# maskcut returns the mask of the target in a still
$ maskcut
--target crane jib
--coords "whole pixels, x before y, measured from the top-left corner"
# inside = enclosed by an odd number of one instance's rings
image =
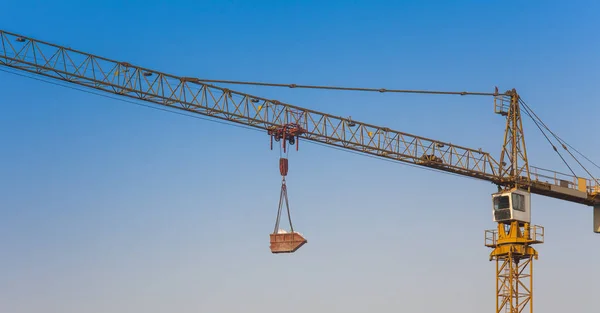
[[[244,125],[267,130],[289,124],[299,125],[305,132],[298,136],[304,139],[352,151],[483,180],[505,187],[516,186],[529,189],[532,193],[590,206],[599,204],[600,187],[594,179],[574,176],[528,166],[526,157],[522,158],[526,163],[517,164],[517,155],[522,152],[516,139],[523,140],[523,136],[506,137],[503,153],[499,161],[479,149],[474,149],[393,130],[388,128],[316,111],[212,85],[194,77],[181,77],[134,65],[128,62],[117,61],[12,33],[0,30],[0,65],[10,68],[117,95]],[[517,115],[502,112],[515,123],[520,122]],[[496,97],[515,97],[508,92],[503,94],[494,93]]]

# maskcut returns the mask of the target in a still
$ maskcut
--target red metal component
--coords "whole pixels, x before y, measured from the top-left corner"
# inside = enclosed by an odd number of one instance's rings
[[[270,234],[270,249],[273,254],[284,253],[292,253],[299,249],[302,246],[307,243],[307,240],[300,234],[296,232],[291,233],[284,233]]]
[[[273,139],[278,142],[283,139],[282,144],[284,154],[286,151],[286,141],[291,145],[296,144],[296,150],[298,150],[298,144],[295,143],[298,141],[300,135],[307,132],[298,124],[293,123],[289,123],[282,126],[276,127],[272,127],[268,129],[268,133],[271,137],[271,149],[273,148],[272,143]]]
[[[282,176],[287,176],[288,170],[288,159],[286,158],[280,158],[279,166],[280,172]]]
[[[287,191],[285,180],[289,169],[288,159],[285,157],[280,157],[279,164],[280,173],[282,177],[282,185],[276,221],[275,228],[272,234],[270,234],[270,249],[273,254],[282,253],[292,253],[296,251],[308,241],[300,234],[294,231],[292,224],[290,210],[288,202]],[[270,135],[271,149],[273,149],[273,140],[278,142],[282,140],[282,146],[284,154],[286,153],[286,142],[292,145],[296,144],[296,150],[298,150],[298,136],[307,132],[298,124],[286,124],[282,126],[275,126],[268,128],[268,134]],[[291,231],[287,232],[279,229],[279,225],[282,211],[284,204],[286,208]]]

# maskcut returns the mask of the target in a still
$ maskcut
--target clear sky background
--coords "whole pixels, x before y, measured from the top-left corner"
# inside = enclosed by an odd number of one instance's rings
[[[269,137],[263,133],[168,113],[0,72],[1,93],[0,102],[0,313],[43,313],[340,312],[493,312],[495,303],[495,267],[484,244],[484,230],[494,228],[491,213],[492,184],[379,160],[307,143],[290,155],[289,194],[295,228],[306,236],[309,243],[292,255],[271,255],[268,237],[273,228],[279,195],[278,152],[269,150]],[[516,89],[553,131],[599,164],[598,131],[600,68],[598,35],[600,4],[596,1],[65,1],[4,1],[0,13],[1,29],[174,74],[206,78],[382,88],[485,91]],[[494,113],[492,98],[319,91],[237,86],[238,90],[403,131],[485,150],[499,158],[505,120]],[[546,226],[546,243],[537,247],[541,257],[535,264],[535,311],[549,313],[598,311],[600,237],[592,232],[592,210],[585,206],[533,196],[533,223]],[[566,167],[528,118],[525,124],[530,164],[566,172]],[[600,170],[586,163],[597,177]]]

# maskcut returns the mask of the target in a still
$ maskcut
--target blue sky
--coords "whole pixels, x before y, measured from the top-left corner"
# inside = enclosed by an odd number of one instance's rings
[[[288,187],[295,228],[307,236],[308,244],[292,255],[271,255],[268,248],[279,196],[278,151],[270,151],[267,134],[158,111],[1,72],[0,141],[3,147],[0,168],[0,312],[14,313],[261,312],[428,312],[450,308],[469,313],[494,310],[494,263],[488,261],[489,249],[483,246],[484,230],[493,228],[490,195],[496,187],[485,182],[428,171],[309,144],[291,154]],[[7,1],[0,12],[0,28],[99,55],[179,75],[219,79],[382,88],[485,91],[516,89],[553,131],[597,163],[600,150],[595,143],[600,73],[597,13],[600,5],[593,1],[394,1],[105,1],[101,3],[68,1]],[[492,98],[340,92],[237,86],[237,90],[461,145],[483,149],[499,157],[505,121],[493,112]],[[540,258],[535,265],[535,310],[542,312],[593,312],[600,278],[598,236],[592,232],[591,209],[585,206],[533,196],[533,222],[546,227],[546,243],[538,247]],[[534,125],[524,121],[531,165],[568,171]],[[588,166],[599,177],[600,169]]]

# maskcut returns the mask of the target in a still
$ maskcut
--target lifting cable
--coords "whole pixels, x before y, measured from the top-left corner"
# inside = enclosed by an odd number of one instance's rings
[[[280,154],[279,163],[279,170],[282,177],[280,197],[279,202],[275,226],[273,234],[277,234],[279,232],[279,228],[282,210],[285,204],[291,233],[295,233],[294,232],[287,192],[286,177],[288,173],[289,167],[288,157],[290,149],[285,148],[286,141],[290,141],[293,137],[285,137],[287,131],[285,127],[283,130],[284,136],[276,141],[283,141],[279,146],[279,156]],[[297,140],[292,140],[296,145],[298,144]]]
[[[598,185],[599,183],[598,181],[587,169],[571,152],[567,147],[568,144],[561,139],[552,131],[549,128],[533,110],[521,99],[518,100],[524,108],[526,113],[534,122],[538,128],[546,138],[553,148],[557,153],[574,176],[579,177],[574,172],[560,153],[556,147],[550,140],[542,129],[539,124],[541,124],[561,145],[571,156]],[[589,161],[597,167],[599,166],[590,160],[584,155],[578,152],[580,154]]]
[[[294,234],[294,230],[291,218],[291,216],[289,204],[287,193],[287,189],[285,181],[285,177],[282,178],[282,183],[279,203],[276,221],[274,230],[273,234],[277,234],[279,230],[280,221],[283,204],[285,204],[287,212],[289,224],[290,224],[290,232]]]

